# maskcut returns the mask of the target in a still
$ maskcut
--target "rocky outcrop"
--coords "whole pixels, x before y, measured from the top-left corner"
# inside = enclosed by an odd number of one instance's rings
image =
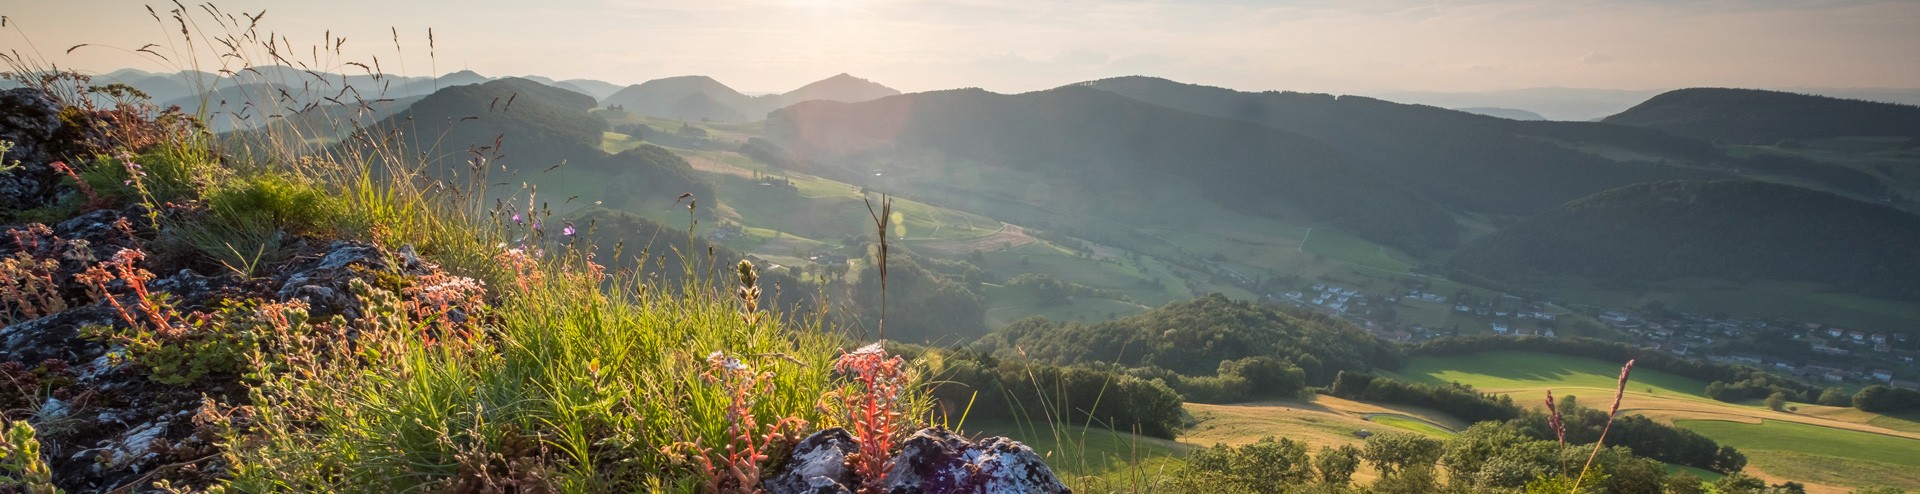
[[[905,441],[893,460],[892,468],[886,475],[885,488],[890,494],[944,493],[1071,493],[1037,453],[1023,444],[1005,437],[988,437],[973,441],[938,427],[919,430]],[[822,430],[797,444],[783,469],[761,485],[771,494],[824,494],[852,492],[862,481],[846,467],[847,456],[858,452],[858,444],[844,429]]]
[[[776,475],[762,482],[762,487],[770,493],[793,493],[824,494],[851,493],[850,489],[859,485],[858,480],[846,466],[847,457],[858,452],[859,445],[845,429],[832,428],[817,432],[794,446],[787,462],[787,467]]]
[[[338,315],[350,320],[360,318],[361,304],[349,290],[350,281],[364,277],[366,273],[395,271],[386,256],[375,246],[363,242],[335,241],[328,246],[317,257],[296,261],[281,275],[276,277],[276,295],[279,300],[301,299],[309,304],[309,313],[316,319],[321,320]]]
[[[8,166],[17,161],[23,167],[0,175],[0,209],[23,210],[50,204],[59,175],[47,164],[53,161],[55,136],[62,126],[59,105],[42,91],[28,88],[15,88],[0,92],[0,139],[13,143],[13,148],[2,158]]]

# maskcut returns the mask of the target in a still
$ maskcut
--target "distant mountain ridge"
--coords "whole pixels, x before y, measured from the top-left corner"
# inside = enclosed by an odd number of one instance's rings
[[[763,120],[769,112],[804,101],[821,100],[845,102],[861,102],[901,94],[896,90],[874,82],[842,73],[778,95],[749,96],[707,76],[682,76],[657,79],[624,88],[600,100],[602,106],[621,107],[627,111],[646,116],[684,120],[730,122],[746,122]]]
[[[1536,113],[1525,110],[1509,108],[1487,107],[1466,107],[1464,108],[1454,108],[1454,110],[1463,112],[1509,119],[1511,120],[1532,121],[1546,120],[1546,118]]]
[[[1682,179],[1726,178],[1722,174],[1660,165],[1649,161],[1617,161],[1562,144],[1593,143],[1679,159],[1710,160],[1720,154],[1709,146],[1639,129],[1574,122],[1522,122],[1427,106],[1401,104],[1366,97],[1284,92],[1251,93],[1145,77],[1125,77],[1086,82],[1081,85],[1158,105],[1207,115],[1249,122],[1317,139],[1341,150],[1350,159],[1450,207],[1465,211],[1526,216],[1602,190],[1639,182]]]
[[[1920,137],[1920,106],[1872,102],[1756,89],[1690,88],[1664,93],[1602,121],[1609,123],[1650,128],[1694,138],[1738,144],[1774,144],[1781,140],[1858,136]]]
[[[846,73],[841,73],[823,80],[817,81],[780,95],[778,99],[778,107],[784,107],[805,101],[822,100],[853,103],[872,100],[900,94],[900,91],[866,79],[856,77]]]

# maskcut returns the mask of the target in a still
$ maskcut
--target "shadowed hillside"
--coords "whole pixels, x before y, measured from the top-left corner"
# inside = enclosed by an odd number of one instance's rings
[[[1205,196],[1178,198],[1164,207],[1178,207],[1183,200],[1213,201],[1257,215],[1299,210],[1312,219],[1345,228],[1381,242],[1411,250],[1443,248],[1454,244],[1458,228],[1438,206],[1364,169],[1353,166],[1335,150],[1314,140],[1264,127],[1172,110],[1080,86],[1004,96],[976,89],[920,93],[855,104],[810,101],[773,113],[768,124],[768,135],[811,160],[816,172],[863,184],[882,174],[910,187],[949,187],[959,185],[941,177],[966,176],[985,184],[1018,184],[1026,190],[983,188],[975,193],[1044,207],[1070,209],[1082,213],[1125,214],[1143,207],[1141,198],[1156,195],[1172,180],[1188,181],[1205,191]],[[1027,194],[1034,187],[1045,187],[1046,194]]]
[[[1880,205],[1795,187],[1751,181],[1649,183],[1624,187],[1575,201],[1469,244],[1451,259],[1455,267],[1499,279],[1522,280],[1545,275],[1624,280],[1658,280],[1687,277],[1817,282],[1850,292],[1898,300],[1920,299],[1920,218]]]
[[[1144,77],[1127,77],[1088,82],[1083,85],[1146,102],[1197,113],[1251,122],[1320,140],[1338,149],[1354,163],[1370,168],[1448,206],[1470,211],[1503,214],[1531,214],[1582,196],[1623,185],[1645,181],[1713,177],[1712,173],[1672,168],[1644,161],[1621,162],[1570,148],[1557,142],[1596,142],[1658,156],[1692,159],[1715,154],[1711,149],[1637,131],[1561,122],[1522,122],[1433,107],[1402,104],[1362,97],[1282,92],[1251,93]]]
[[[1751,89],[1693,88],[1667,92],[1623,112],[1606,118],[1603,122],[1657,129],[1679,135],[1728,143],[1755,144],[1772,144],[1782,140],[1854,136],[1881,136],[1920,137],[1920,107]]]

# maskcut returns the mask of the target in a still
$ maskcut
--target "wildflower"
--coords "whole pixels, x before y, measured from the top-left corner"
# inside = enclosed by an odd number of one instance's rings
[[[523,223],[523,218],[521,213],[517,212],[510,219],[517,224]]]
[[[575,235],[576,231],[575,227],[572,223],[568,222],[562,230],[563,236],[571,236]]]
[[[737,358],[726,354],[725,352],[716,350],[707,357],[708,361],[717,367],[732,372],[741,372],[747,370],[747,366]]]

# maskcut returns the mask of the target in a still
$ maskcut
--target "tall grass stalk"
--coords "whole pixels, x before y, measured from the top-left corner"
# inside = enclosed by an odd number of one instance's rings
[[[377,120],[384,98],[370,88],[347,88],[336,74],[358,70],[384,83],[378,55],[367,64],[349,59],[344,39],[327,34],[326,43],[311,50],[292,49],[287,37],[264,29],[265,12],[232,14],[213,6],[175,3],[165,12],[148,9],[155,21],[177,34],[166,42],[131,50],[178,69],[203,70],[223,76],[221,83],[280,82],[299,91],[248,94],[223,106],[204,101],[194,111],[201,119],[241,130],[217,137],[202,133],[167,146],[183,160],[237,170],[240,175],[280,173],[317,186],[342,203],[341,234],[395,249],[408,244],[449,271],[485,282],[493,305],[481,331],[456,336],[408,316],[392,289],[360,284],[354,290],[367,308],[361,321],[308,321],[280,333],[267,350],[251,355],[255,374],[246,426],[232,429],[225,445],[233,491],[382,492],[461,489],[470,486],[539,485],[565,492],[692,490],[701,484],[695,473],[662,449],[676,442],[722,445],[734,438],[728,414],[738,401],[729,391],[699,378],[713,352],[736,355],[769,376],[746,410],[760,424],[796,418],[820,426],[842,425],[844,417],[820,398],[852,392],[831,369],[844,339],[822,327],[822,318],[744,317],[731,298],[712,289],[713,272],[724,267],[709,254],[703,267],[697,253],[683,254],[683,265],[710,273],[703,281],[691,277],[678,289],[656,286],[640,271],[609,271],[583,253],[591,250],[549,242],[487,212],[486,203],[509,195],[489,189],[499,157],[476,145],[465,169],[435,169],[443,150],[409,147],[445,138],[413,139],[414,125]],[[311,77],[285,82],[287,71],[266,71],[268,65],[291,67]],[[235,271],[254,272],[261,267],[238,262]],[[915,395],[907,409],[925,409]]]

